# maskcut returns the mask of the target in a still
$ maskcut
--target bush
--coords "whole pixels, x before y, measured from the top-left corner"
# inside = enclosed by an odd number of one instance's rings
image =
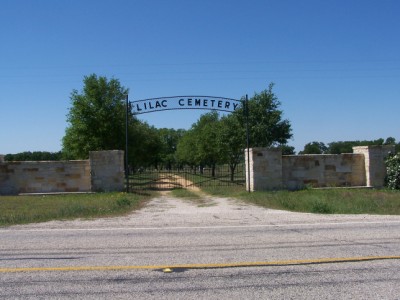
[[[319,200],[315,201],[314,200],[311,204],[311,211],[312,213],[329,214],[333,213],[333,209],[329,206],[329,204],[323,201]]]
[[[391,189],[400,189],[400,153],[395,154],[397,155],[389,155],[385,161],[387,174],[385,179],[385,183],[388,188]]]
[[[118,199],[117,199],[116,203],[119,208],[121,208],[131,206],[132,202],[129,199],[125,198],[120,198]]]

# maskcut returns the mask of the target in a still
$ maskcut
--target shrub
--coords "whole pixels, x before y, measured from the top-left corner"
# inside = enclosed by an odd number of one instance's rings
[[[131,206],[132,202],[129,199],[125,198],[121,198],[117,199],[116,203],[118,207],[122,208],[124,207]]]
[[[400,189],[400,153],[398,153],[394,155],[389,155],[385,161],[387,174],[385,179],[385,183],[388,188],[391,189]]]
[[[328,205],[329,204],[320,200],[318,200],[313,202],[312,201],[311,208],[311,212],[316,213],[324,214],[328,214],[333,213],[333,209]]]

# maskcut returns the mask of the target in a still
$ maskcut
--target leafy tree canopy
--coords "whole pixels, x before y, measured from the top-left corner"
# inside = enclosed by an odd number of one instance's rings
[[[190,130],[183,136],[178,145],[178,157],[181,161],[191,165],[202,165],[200,166],[209,165],[214,169],[216,164],[222,160],[221,148],[219,142],[218,137],[221,125],[217,111],[213,111],[202,115],[197,122],[193,124]]]
[[[325,154],[328,152],[328,148],[324,143],[315,141],[313,142],[308,143],[304,146],[304,150],[299,152],[299,154]]]
[[[281,145],[280,147],[282,151],[282,154],[285,155],[294,155],[295,153],[295,148],[292,146],[291,146],[284,144],[285,145]]]
[[[162,166],[160,166],[165,168],[170,169],[174,167],[177,163],[176,158],[176,154],[178,142],[182,138],[186,131],[182,129],[176,129],[162,128],[157,130],[161,144],[160,147],[160,151],[158,159]]]
[[[88,157],[89,151],[102,150],[124,149],[125,123],[125,107],[124,100],[129,90],[122,86],[117,79],[113,79],[109,80],[105,77],[93,75],[83,77],[84,86],[81,92],[73,90],[70,97],[71,103],[71,107],[67,116],[68,125],[63,141],[63,151],[66,157],[76,159],[83,159]],[[130,116],[131,120],[134,117]]]
[[[367,141],[369,140],[357,141],[344,141],[332,142],[328,144],[328,153],[332,154],[351,153],[353,152],[352,147],[357,146],[379,145],[383,145],[384,141],[384,139],[380,138],[381,139]]]
[[[250,134],[250,147],[267,147],[283,145],[287,144],[288,140],[292,138],[291,127],[289,120],[283,118],[283,111],[278,108],[282,105],[273,91],[273,83],[271,83],[268,88],[260,93],[256,93],[253,97],[249,99],[248,104],[249,136]],[[244,129],[246,125],[246,118],[242,107],[234,112],[242,124]]]

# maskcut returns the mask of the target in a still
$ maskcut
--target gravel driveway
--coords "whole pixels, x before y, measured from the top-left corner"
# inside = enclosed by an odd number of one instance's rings
[[[135,227],[139,228],[160,227],[191,227],[222,226],[277,226],[287,224],[302,224],[356,222],[380,222],[385,221],[400,222],[400,216],[355,215],[327,215],[304,213],[298,213],[279,210],[268,209],[249,204],[244,203],[239,200],[234,199],[205,196],[200,201],[193,199],[180,199],[172,197],[169,193],[166,193],[153,199],[142,209],[125,216],[86,220],[62,221],[54,221],[43,223],[13,226],[8,228],[19,229],[30,228],[45,229],[54,228],[54,229],[77,228],[102,228]]]

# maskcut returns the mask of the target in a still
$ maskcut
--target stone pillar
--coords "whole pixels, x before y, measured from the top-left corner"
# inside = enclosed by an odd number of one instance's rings
[[[0,163],[3,163],[4,161],[4,159],[5,155],[0,155]]]
[[[248,161],[247,154],[247,149],[245,149],[246,165],[246,186],[247,190],[254,191],[267,190],[282,189],[282,153],[281,149],[275,148],[249,148],[250,156],[250,161]],[[248,172],[250,168],[250,177]]]
[[[124,151],[118,150],[113,150],[109,151],[90,151],[89,156],[91,171],[91,190],[95,192],[122,191],[124,190]]]
[[[365,159],[366,185],[370,187],[375,187],[379,188],[384,186],[384,181],[386,174],[386,169],[384,161],[385,157],[387,157],[389,153],[395,153],[395,145],[378,145],[376,146],[363,146],[353,147],[353,152],[363,154]]]

